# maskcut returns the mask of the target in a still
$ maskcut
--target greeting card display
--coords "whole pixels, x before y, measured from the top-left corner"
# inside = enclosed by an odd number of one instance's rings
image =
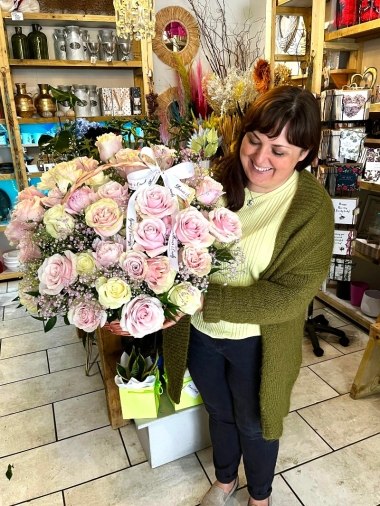
[[[335,192],[347,191],[352,192],[358,189],[360,184],[358,178],[362,171],[362,164],[334,164],[336,168],[337,176],[336,174]]]
[[[334,230],[334,242],[333,255],[352,255],[353,251],[352,250],[352,242],[355,237],[355,231],[351,230],[352,231],[340,230]]]
[[[332,198],[332,202],[334,207],[334,220],[336,224],[354,225],[356,222],[357,215],[359,211],[359,200],[351,198],[338,198]]]
[[[336,258],[332,258],[328,277],[330,280],[341,281],[351,281],[351,274],[352,270],[355,265],[351,259],[343,258]]]

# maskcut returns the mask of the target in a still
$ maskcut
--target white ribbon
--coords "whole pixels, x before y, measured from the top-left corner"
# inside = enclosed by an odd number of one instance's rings
[[[126,241],[128,250],[132,248],[134,243],[133,232],[133,228],[137,221],[137,215],[135,207],[136,198],[141,191],[146,188],[153,185],[158,181],[159,177],[163,178],[164,185],[170,189],[172,196],[177,195],[186,201],[191,194],[188,186],[181,182],[180,179],[186,179],[194,176],[194,165],[190,162],[183,162],[172,167],[164,171],[162,171],[157,163],[155,155],[152,149],[148,147],[144,147],[139,154],[140,159],[142,159],[142,155],[146,155],[154,161],[154,165],[145,161],[144,162],[148,169],[130,173],[127,177],[130,189],[135,190],[129,200],[127,214]],[[168,255],[171,267],[178,272],[178,242],[172,230],[168,242]],[[172,214],[172,222],[174,222],[176,213]]]

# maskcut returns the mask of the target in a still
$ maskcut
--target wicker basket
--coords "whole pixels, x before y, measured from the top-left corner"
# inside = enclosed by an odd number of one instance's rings
[[[76,14],[80,13],[98,15],[107,15],[111,16],[115,14],[113,3],[113,0],[93,0],[90,2],[83,0],[39,0],[40,8],[41,12],[48,13],[63,13]]]

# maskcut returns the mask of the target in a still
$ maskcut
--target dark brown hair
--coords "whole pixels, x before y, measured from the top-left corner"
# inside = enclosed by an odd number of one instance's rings
[[[240,160],[240,149],[244,137],[248,132],[257,131],[271,138],[275,138],[279,136],[286,125],[287,127],[287,141],[291,144],[309,151],[306,157],[295,165],[296,171],[301,171],[311,163],[318,155],[321,132],[321,123],[318,102],[310,92],[291,86],[282,86],[271,89],[253,103],[243,118],[240,132],[232,152],[218,163],[216,169],[217,178],[223,185],[226,195],[228,208],[233,211],[238,211],[244,204],[244,190],[248,181]]]

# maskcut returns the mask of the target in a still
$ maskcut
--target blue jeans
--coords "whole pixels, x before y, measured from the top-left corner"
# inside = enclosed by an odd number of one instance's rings
[[[278,440],[268,441],[263,438],[261,429],[259,397],[261,358],[261,336],[255,336],[240,340],[212,338],[191,326],[188,366],[191,376],[200,392],[209,415],[210,434],[213,446],[213,455],[216,477],[221,483],[231,483],[237,476],[242,454],[249,493],[254,500],[263,500],[270,496],[279,446]]]

